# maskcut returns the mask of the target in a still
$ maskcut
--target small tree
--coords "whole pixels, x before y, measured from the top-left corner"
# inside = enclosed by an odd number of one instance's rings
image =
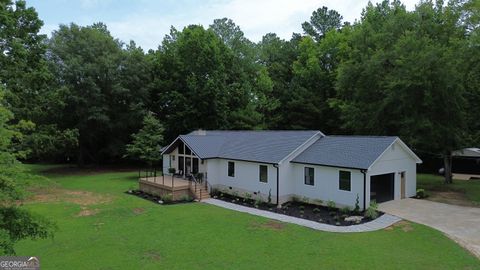
[[[132,135],[132,142],[126,146],[126,156],[142,161],[148,164],[150,167],[154,165],[159,162],[162,158],[160,150],[163,140],[164,127],[155,117],[151,112],[144,117],[143,121],[143,125],[141,129],[136,133]]]
[[[24,170],[16,159],[18,153],[14,153],[11,141],[15,133],[7,123],[13,118],[11,112],[7,110],[3,104],[3,90],[0,85],[0,255],[15,255],[14,244],[20,240],[31,238],[29,239],[46,238],[52,236],[55,225],[51,222],[40,216],[32,214],[26,209],[18,205],[19,200],[23,199],[25,195],[24,189],[29,179],[35,177]]]

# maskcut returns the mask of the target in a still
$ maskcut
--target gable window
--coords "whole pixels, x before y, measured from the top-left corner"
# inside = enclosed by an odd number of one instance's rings
[[[185,155],[191,155],[192,153],[189,147],[185,146]]]
[[[180,154],[184,154],[184,146],[183,142],[180,141],[178,145],[178,153]]]
[[[235,175],[235,163],[233,162],[228,162],[228,176],[230,177],[234,177]]]
[[[314,185],[314,168],[309,167],[305,167],[304,174],[304,180],[306,185]]]
[[[351,172],[349,171],[339,171],[339,189],[345,191],[351,191]]]
[[[259,181],[262,182],[267,183],[268,181],[268,167],[265,165],[259,165]]]

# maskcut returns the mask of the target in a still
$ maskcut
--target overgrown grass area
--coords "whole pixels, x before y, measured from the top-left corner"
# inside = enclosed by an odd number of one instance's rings
[[[421,188],[425,189],[427,193],[435,200],[442,201],[442,198],[446,202],[450,202],[462,204],[461,201],[462,199],[467,200],[474,206],[480,206],[480,180],[458,180],[454,179],[452,184],[445,184],[442,176],[435,175],[429,174],[417,174],[417,188]]]
[[[375,232],[346,234],[322,232],[295,225],[278,222],[201,203],[196,203],[161,206],[123,192],[136,185],[136,172],[85,172],[77,171],[70,173],[66,170],[51,170],[45,175],[52,180],[51,187],[34,189],[36,193],[24,206],[57,222],[58,229],[53,239],[20,241],[16,246],[17,254],[23,256],[40,256],[42,269],[264,269],[480,269],[480,261],[441,233],[425,226],[406,222]],[[30,166],[37,171],[44,170],[43,166]]]

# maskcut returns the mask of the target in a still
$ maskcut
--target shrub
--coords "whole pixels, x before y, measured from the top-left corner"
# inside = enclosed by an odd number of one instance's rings
[[[258,196],[255,202],[255,205],[258,206],[262,204],[263,202],[263,198],[262,200],[261,196]]]
[[[417,189],[416,194],[416,198],[421,199],[428,197],[426,195],[426,193],[424,189],[423,189]]]
[[[329,210],[332,210],[336,208],[336,203],[334,201],[330,200],[327,202],[327,208],[328,206]]]
[[[305,204],[308,204],[309,202],[309,198],[305,196],[302,198],[302,202]]]
[[[323,200],[319,199],[315,199],[314,202],[319,205],[323,205]]]
[[[319,213],[322,211],[318,208],[314,208],[313,211],[315,213]]]
[[[295,195],[291,197],[291,201],[294,202],[299,202],[300,200],[301,199],[297,196]]]
[[[304,210],[300,210],[299,212],[302,217],[304,213]]]
[[[231,194],[235,197],[238,197],[239,193],[236,191],[235,191]]]
[[[337,214],[335,211],[331,211],[330,213],[329,211],[329,215],[333,217],[334,216]]]
[[[370,205],[365,212],[365,217],[372,219],[374,219],[378,217],[378,211],[377,213],[378,205],[374,199],[370,204]]]
[[[342,208],[341,211],[343,214],[349,214],[351,210],[350,207],[346,206]]]
[[[302,211],[306,208],[302,205],[301,204],[298,208]]]
[[[269,191],[267,200],[268,204],[271,204],[272,200],[271,189]]]
[[[169,203],[173,201],[173,197],[172,194],[166,194],[164,195],[163,195],[160,197],[163,202],[165,203]]]
[[[168,172],[171,174],[175,174],[176,170],[177,169],[170,167],[172,168],[168,168]]]
[[[244,197],[248,200],[250,200],[252,197],[253,196],[249,193],[247,191],[244,195]]]
[[[184,195],[179,199],[182,201],[188,202],[193,200],[192,199],[189,195]]]
[[[354,213],[358,213],[356,214],[360,213],[359,197],[358,193],[357,193],[355,206],[354,211]]]
[[[213,188],[212,190],[211,188],[210,194],[212,197],[216,196],[220,196],[221,194],[221,193],[217,188]]]

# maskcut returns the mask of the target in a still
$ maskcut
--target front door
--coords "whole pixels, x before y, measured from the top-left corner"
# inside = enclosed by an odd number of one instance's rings
[[[406,185],[405,172],[401,172],[401,199],[407,198],[406,197]]]

